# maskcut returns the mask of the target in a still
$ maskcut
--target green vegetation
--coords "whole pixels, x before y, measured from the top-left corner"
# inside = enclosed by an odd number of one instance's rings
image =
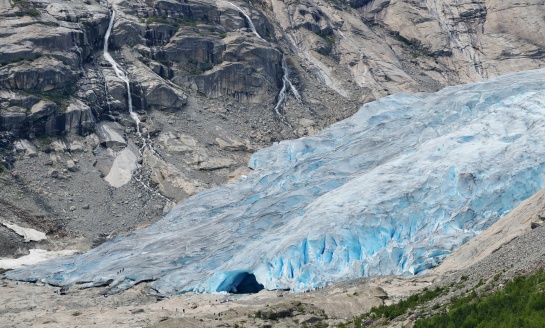
[[[358,328],[363,327],[363,320],[366,319],[366,320],[378,318],[383,320],[386,322],[396,318],[408,312],[409,310],[433,300],[438,297],[444,294],[447,290],[443,288],[438,287],[432,290],[424,289],[422,293],[416,294],[411,296],[405,300],[402,300],[398,303],[386,306],[382,305],[378,307],[373,307],[369,312],[355,318],[351,321],[337,326],[340,328],[346,328],[351,327]]]
[[[410,309],[428,302],[443,294],[446,290],[442,288],[438,287],[433,290],[424,289],[422,293],[413,295],[406,299],[394,304],[387,306],[382,305],[378,307],[373,307],[370,312],[370,314],[373,314],[380,318],[381,317],[391,320],[397,317],[406,313],[408,309]]]
[[[73,94],[72,90],[66,90],[62,93],[48,91],[48,92],[37,93],[37,94],[40,98],[49,100],[53,102],[58,106],[59,110],[64,111],[67,109],[69,102],[70,99]]]
[[[186,69],[190,75],[199,75],[213,68],[214,67],[213,63],[212,63],[207,59],[200,61],[198,59],[194,58],[188,58],[187,61]]]
[[[34,141],[38,143],[39,145],[43,147],[47,147],[51,145],[53,143],[54,139],[53,137],[45,135],[41,135],[43,136],[38,136],[34,138]]]
[[[326,42],[327,46],[322,47],[317,50],[317,52],[325,56],[328,56],[331,52],[335,44],[335,40],[334,35],[330,34],[319,33],[315,33],[319,36]]]
[[[39,11],[33,6],[28,2],[24,0],[13,0],[13,5],[18,7],[23,11],[20,13],[18,13],[18,15],[23,16],[27,15],[33,17],[37,17],[41,15],[40,11]]]
[[[414,58],[419,58],[417,57],[424,56],[433,57],[426,48],[423,48],[421,44],[416,40],[410,40],[402,36],[397,32],[392,32],[391,35],[394,38],[398,41],[404,44],[409,48],[411,56]]]
[[[333,35],[331,35],[319,34],[320,37],[325,40],[328,45],[332,47],[335,43],[335,39],[334,39]]]
[[[421,293],[414,295],[394,305],[374,307],[370,312],[354,318],[349,322],[339,325],[338,328],[362,327],[367,323],[371,322],[375,325],[385,324],[403,315],[415,313],[415,309],[420,308],[417,313],[420,318],[415,324],[413,328],[424,328],[439,327],[452,328],[465,327],[492,328],[523,327],[545,327],[545,272],[541,271],[529,276],[520,276],[505,284],[504,289],[492,292],[505,270],[492,277],[492,283],[484,287],[485,283],[483,279],[461,296],[454,296],[450,298],[448,308],[437,303],[429,303],[438,297],[446,295],[449,290],[460,290],[464,288],[462,282],[469,281],[469,276],[462,276],[459,283],[454,283],[447,287],[430,290],[426,289]],[[428,311],[436,314],[429,317],[423,317],[421,313],[428,313]],[[479,295],[476,289],[480,290]]]
[[[489,327],[493,328],[514,327],[545,327],[545,272],[539,272],[530,276],[520,276],[505,285],[504,289],[489,295],[478,296],[474,291],[468,296],[457,299],[449,308],[449,312],[417,321],[414,328],[439,327]]]
[[[257,311],[252,315],[248,315],[249,317],[258,318],[266,320],[276,320],[277,318],[277,314],[271,311],[267,313],[261,312],[262,311]]]
[[[9,172],[8,168],[1,162],[0,163],[0,175],[2,175]]]

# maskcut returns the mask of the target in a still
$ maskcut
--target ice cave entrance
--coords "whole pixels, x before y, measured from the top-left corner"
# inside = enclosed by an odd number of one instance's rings
[[[250,272],[244,271],[231,271],[226,274],[226,277],[218,287],[217,292],[224,291],[235,294],[246,294],[257,293],[265,288],[264,286],[258,282],[254,274]]]

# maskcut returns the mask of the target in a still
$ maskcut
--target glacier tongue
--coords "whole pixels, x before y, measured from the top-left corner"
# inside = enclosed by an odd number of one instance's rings
[[[331,282],[364,276],[395,274],[416,274],[439,263],[450,252],[487,227],[545,185],[545,69],[505,76],[485,82],[447,88],[434,94],[398,94],[364,105],[356,115],[332,126],[316,136],[283,142],[255,153],[249,164],[255,171],[247,180],[202,192],[181,203],[160,221],[145,229],[117,238],[81,255],[57,259],[5,273],[7,278],[32,281],[39,279],[54,285],[85,283],[91,286],[108,285],[114,290],[125,289],[139,282],[153,280],[153,288],[163,294],[191,291],[238,291],[250,272],[266,289],[289,288],[298,291],[319,287]]]

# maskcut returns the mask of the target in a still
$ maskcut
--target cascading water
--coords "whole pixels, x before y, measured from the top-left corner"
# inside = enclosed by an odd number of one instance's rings
[[[279,110],[280,107],[287,97],[287,92],[291,91],[297,100],[298,102],[302,104],[302,100],[300,95],[292,83],[289,79],[289,71],[284,57],[283,55],[281,64],[284,73],[282,79],[283,85],[279,93],[277,103],[274,108],[275,112],[279,117],[283,119],[284,123],[289,124],[284,120],[282,115]],[[247,13],[240,7],[233,3],[229,1],[223,1],[234,7],[244,16],[253,32],[259,39],[264,40],[257,31],[253,22]]]
[[[115,18],[116,11],[112,8],[110,22],[107,30],[105,35],[104,44],[103,54],[105,59],[111,64],[115,72],[116,76],[125,82],[127,90],[128,107],[131,118],[135,121],[137,129],[137,133],[140,134],[140,121],[137,114],[133,112],[129,78],[126,73],[121,70],[116,62],[113,58],[108,51],[108,45],[109,39]]]
[[[116,13],[112,7],[110,22],[104,38],[104,45],[103,54],[105,59],[110,63],[114,70],[117,77],[124,81],[126,85],[127,91],[128,107],[131,118],[136,122],[137,134],[140,138],[142,145],[139,149],[140,156],[142,156],[144,148],[148,148],[153,154],[157,155],[157,154],[151,143],[149,136],[147,138],[140,133],[140,120],[137,114],[133,111],[129,77],[121,70],[116,62],[110,54],[109,55],[108,48],[109,38],[112,31]],[[170,203],[170,200],[154,190],[142,179],[138,177],[134,177],[145,189]]]
[[[253,22],[249,16],[242,8],[233,3],[229,1],[224,1],[227,3],[236,8],[246,19],[253,33],[260,39],[264,40],[257,31]]]
[[[289,79],[289,72],[284,56],[281,63],[284,74],[282,79],[283,85],[278,96],[278,100],[276,105],[274,109],[277,115],[281,115],[279,109],[281,105],[287,97],[288,91],[291,91],[300,104],[302,101],[300,95]]]

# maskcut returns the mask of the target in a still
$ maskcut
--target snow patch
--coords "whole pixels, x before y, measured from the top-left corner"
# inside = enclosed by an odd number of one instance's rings
[[[111,169],[109,173],[104,179],[113,187],[118,188],[126,184],[131,180],[132,176],[132,172],[138,167],[136,155],[131,151],[129,147],[127,147],[120,151],[117,155],[112,165]]]
[[[46,234],[44,233],[31,228],[27,228],[21,227],[15,224],[12,224],[8,222],[2,222],[3,225],[8,228],[12,230],[16,233],[24,238],[24,242],[38,241],[47,239]]]
[[[31,265],[39,263],[49,259],[64,256],[72,255],[78,252],[77,250],[50,251],[40,249],[29,249],[30,254],[19,258],[14,259],[4,258],[0,258],[0,269],[13,269],[21,267],[25,265]]]

